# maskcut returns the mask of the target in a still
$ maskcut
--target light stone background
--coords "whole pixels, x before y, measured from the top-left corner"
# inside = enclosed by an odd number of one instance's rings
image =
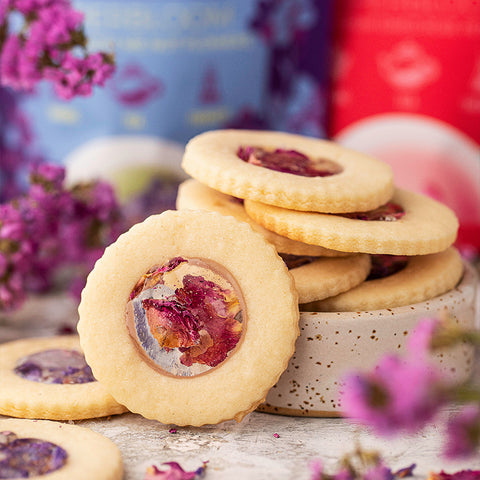
[[[353,450],[358,442],[364,449],[376,449],[384,456],[389,467],[394,470],[416,463],[415,478],[426,478],[429,472],[444,470],[451,473],[460,469],[480,469],[480,451],[477,457],[468,461],[448,462],[439,457],[442,441],[442,426],[440,422],[431,425],[420,434],[387,440],[376,437],[364,429],[353,426],[343,419],[287,417],[253,412],[240,423],[230,421],[219,425],[197,428],[177,427],[177,433],[169,433],[170,426],[161,424],[130,413],[103,420],[75,422],[104,434],[118,445],[123,455],[125,466],[125,480],[143,480],[147,466],[154,464],[159,467],[162,462],[177,461],[184,469],[194,470],[208,460],[205,480],[237,480],[291,479],[306,480],[310,478],[309,463],[314,459],[322,458],[328,468],[333,469],[338,459],[344,454]],[[444,417],[452,412],[444,411]]]

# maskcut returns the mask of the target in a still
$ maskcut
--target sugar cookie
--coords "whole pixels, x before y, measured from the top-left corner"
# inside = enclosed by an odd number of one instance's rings
[[[83,427],[45,420],[0,419],[0,479],[28,478],[35,480],[83,480],[87,479],[104,480],[121,480],[123,476],[123,463],[119,449],[112,441],[98,433]]]
[[[372,157],[347,149],[329,141],[281,132],[238,130],[219,130],[203,133],[195,137],[187,144],[182,162],[183,169],[194,178],[214,189],[233,196],[296,210],[333,213],[370,210],[384,204],[393,194],[393,174],[390,166]]]
[[[404,268],[393,274],[385,277],[366,281],[348,291],[321,301],[314,302],[302,306],[302,310],[324,312],[364,311],[391,308],[414,304],[431,299],[454,288],[460,280],[463,272],[463,264],[459,253],[453,246],[444,251],[433,254],[418,256],[406,257],[406,264]]]
[[[274,245],[278,252],[294,255],[319,256],[334,257],[347,255],[343,252],[340,252],[318,246],[295,241],[277,234],[266,229],[254,221],[246,214],[242,200],[215,190],[201,183],[194,179],[189,179],[180,184],[177,197],[177,209],[200,209],[210,211],[216,211],[224,215],[230,215],[240,221],[247,222],[254,230],[263,235],[268,242]]]
[[[153,216],[133,227],[106,250],[89,275],[79,308],[80,318],[78,329],[87,360],[95,375],[115,398],[135,413],[167,423],[196,426],[215,423],[234,418],[239,421],[259,404],[287,366],[298,334],[298,299],[292,277],[272,246],[246,224],[215,212],[182,210],[169,211]]]
[[[23,418],[35,418],[57,420],[72,420],[93,418],[122,413],[128,410],[110,396],[102,385],[94,379],[81,351],[78,336],[59,336],[55,337],[32,338],[13,341],[0,345],[0,414]]]
[[[291,268],[290,271],[294,279],[296,288],[299,296],[299,303],[305,303],[326,298],[348,290],[358,285],[366,279],[370,271],[370,256],[366,254],[358,254],[335,258],[311,258],[306,263],[295,268]]]
[[[439,252],[446,249],[455,241],[458,228],[458,221],[454,213],[446,206],[426,196],[405,190],[397,189],[391,201],[385,207],[372,212],[374,220],[363,220],[364,214],[349,214],[350,218],[346,216],[294,211],[246,200],[245,208],[248,215],[268,229],[295,240],[346,252],[359,252],[375,254],[408,255],[421,255]],[[397,207],[403,211],[397,212]]]

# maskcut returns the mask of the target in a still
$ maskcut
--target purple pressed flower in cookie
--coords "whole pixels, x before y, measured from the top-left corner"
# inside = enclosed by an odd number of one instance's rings
[[[59,446],[44,440],[29,438],[19,438],[12,432],[0,432],[0,479],[7,479],[35,477],[48,474],[57,470],[63,467],[67,461],[67,452]]]
[[[270,151],[260,147],[246,146],[238,147],[237,156],[244,161],[251,164],[267,168],[275,171],[308,177],[322,177],[334,175],[343,171],[342,167],[333,161],[326,159],[312,159],[302,153],[295,150],[277,149]]]
[[[79,384],[92,382],[96,381],[90,368],[87,364],[83,354],[74,350],[52,349],[39,352],[25,357],[20,360],[14,370],[16,374],[28,380],[44,383],[55,384]]]
[[[403,207],[393,202],[389,202],[377,208],[366,212],[357,212],[341,214],[340,216],[344,217],[358,220],[373,221],[395,221],[401,219],[405,214]]]

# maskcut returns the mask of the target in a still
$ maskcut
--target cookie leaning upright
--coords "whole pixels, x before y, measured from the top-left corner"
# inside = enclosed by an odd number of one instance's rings
[[[152,216],[133,227],[108,248],[89,275],[79,308],[80,320],[78,326],[82,348],[95,376],[113,396],[131,411],[165,423],[197,426],[216,423],[234,418],[240,420],[260,403],[285,369],[293,353],[298,331],[298,299],[293,280],[286,267],[270,244],[247,224],[214,212],[184,210],[167,212]]]
[[[370,210],[376,208],[389,200],[393,193],[393,174],[390,166],[372,157],[347,149],[329,141],[281,132],[238,130],[218,130],[204,133],[193,138],[186,147],[181,167],[191,176],[209,187],[229,195],[289,209],[330,213],[339,213]]]

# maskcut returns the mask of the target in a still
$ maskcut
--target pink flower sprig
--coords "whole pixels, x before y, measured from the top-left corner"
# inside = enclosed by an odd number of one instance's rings
[[[476,387],[467,381],[462,385],[452,385],[432,363],[429,359],[429,353],[442,346],[451,346],[459,342],[469,342],[473,344],[480,344],[477,332],[464,331],[457,325],[447,321],[440,322],[436,319],[423,319],[411,334],[407,343],[408,356],[387,355],[382,358],[373,370],[366,372],[352,372],[344,378],[340,400],[343,414],[351,420],[370,427],[376,433],[383,436],[392,436],[403,432],[414,433],[418,432],[434,419],[442,408],[450,404],[468,404],[460,412],[452,416],[446,427],[443,455],[449,458],[461,458],[470,456],[476,453],[480,444],[480,393]]]
[[[415,463],[409,466],[395,471],[392,471],[385,463],[378,452],[374,451],[368,451],[358,447],[353,451],[346,454],[339,462],[336,473],[327,473],[321,460],[313,460],[310,464],[310,480],[400,480],[400,479],[413,476],[413,472],[416,466]]]
[[[110,53],[101,52],[89,54],[87,50],[87,40],[83,28],[83,14],[73,9],[68,0],[0,0],[0,84],[19,90],[31,91],[43,78],[51,82],[57,95],[61,98],[68,100],[78,96],[90,96],[94,86],[103,86],[108,78],[113,75],[115,68],[114,56]],[[9,17],[15,13],[23,16],[23,26],[18,30],[13,30],[11,18]]]
[[[467,458],[478,453],[478,447],[480,444],[480,404],[467,404],[460,412],[449,419],[446,426],[446,440],[444,450],[445,457],[450,459]],[[477,479],[480,480],[480,475]]]
[[[65,289],[65,271],[68,270],[68,286],[77,293],[81,291],[87,275],[94,263],[102,254],[105,247],[116,239],[123,230],[121,213],[111,186],[101,181],[67,188],[64,183],[65,171],[63,167],[47,164],[36,165],[31,174],[29,190],[26,194],[0,206],[0,310],[8,311],[19,308],[29,294],[48,291],[61,283]]]
[[[393,470],[387,466],[385,462],[377,451],[368,451],[358,447],[354,451],[346,454],[339,461],[335,472],[327,472],[323,462],[318,459],[312,460],[309,465],[310,472],[310,476],[309,480],[400,480],[405,478],[414,476],[415,464],[397,470]],[[480,470],[462,470],[451,473],[443,471],[430,473],[426,480],[480,480]]]

